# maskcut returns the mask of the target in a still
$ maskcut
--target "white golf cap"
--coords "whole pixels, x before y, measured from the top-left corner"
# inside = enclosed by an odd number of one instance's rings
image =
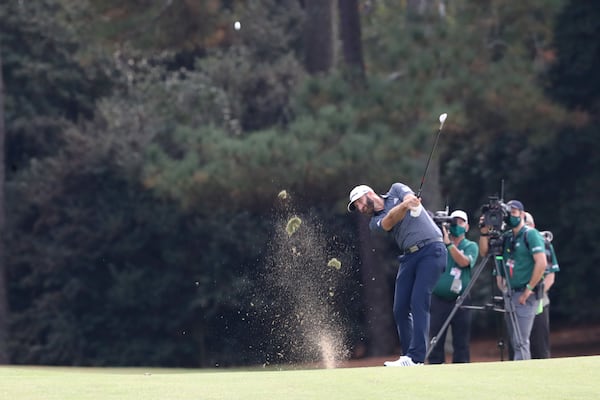
[[[536,226],[535,225],[535,222],[533,217],[529,212],[525,212],[525,225],[532,227]]]
[[[453,218],[455,217],[463,219],[467,224],[468,222],[468,218],[466,212],[465,212],[461,210],[456,210],[451,213],[450,217]]]
[[[373,191],[374,190],[370,187],[366,185],[359,185],[352,189],[349,196],[349,202],[347,208],[350,212],[354,210],[355,209],[354,202],[366,194]]]

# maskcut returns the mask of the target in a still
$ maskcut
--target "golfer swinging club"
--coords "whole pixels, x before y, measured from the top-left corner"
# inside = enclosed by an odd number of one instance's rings
[[[350,191],[348,211],[356,210],[371,217],[369,225],[371,231],[391,232],[400,250],[398,274],[396,278],[393,311],[402,349],[402,356],[397,361],[387,361],[383,364],[390,367],[419,365],[424,363],[429,337],[430,302],[432,291],[446,265],[447,259],[447,250],[443,243],[442,233],[427,212],[420,212],[422,208],[421,201],[408,186],[401,183],[394,183],[386,195],[379,196],[369,186],[359,185]]]

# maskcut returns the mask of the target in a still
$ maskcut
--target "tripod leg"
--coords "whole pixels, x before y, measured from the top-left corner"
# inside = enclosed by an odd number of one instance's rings
[[[425,356],[425,360],[427,360],[437,343],[439,338],[446,330],[455,314],[461,306],[465,299],[469,294],[471,290],[478,278],[486,264],[490,256],[488,255],[484,257],[476,267],[472,275],[471,279],[469,283],[462,294],[457,298],[454,306],[448,317],[447,317],[439,331],[431,339]]]
[[[499,350],[500,356],[500,361],[504,361],[504,351],[507,347],[507,343],[505,338],[508,334],[508,329],[506,321],[506,315],[499,315],[497,319],[497,346]],[[511,354],[512,348],[510,344],[510,337],[508,340],[508,356],[510,360]]]
[[[505,318],[512,347],[513,351],[513,357],[516,357],[517,354],[522,354],[523,350],[523,345],[521,332],[517,317],[516,312],[511,293],[511,289],[507,289],[503,294],[504,301],[506,313],[505,314]]]

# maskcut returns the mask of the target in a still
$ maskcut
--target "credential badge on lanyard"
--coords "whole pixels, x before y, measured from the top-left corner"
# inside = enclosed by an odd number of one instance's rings
[[[506,263],[509,268],[509,275],[511,279],[513,276],[514,263],[514,259],[510,258],[509,258]]]

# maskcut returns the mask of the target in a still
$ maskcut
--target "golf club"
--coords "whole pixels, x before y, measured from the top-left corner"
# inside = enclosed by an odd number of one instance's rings
[[[445,121],[447,117],[447,113],[442,113],[439,117],[440,126],[437,133],[435,140],[427,161],[424,173],[422,177],[419,189],[417,193],[417,197],[420,197],[430,162],[435,149],[440,135]]]
[[[419,189],[416,195],[419,199],[421,196],[421,194],[424,183],[429,166],[430,162],[436,146],[443,127],[445,121],[447,117],[447,113],[442,113],[439,117],[440,126],[437,133],[433,146],[429,155],[423,175],[421,181]],[[411,210],[411,216],[416,217],[421,213],[422,205],[417,208]]]

